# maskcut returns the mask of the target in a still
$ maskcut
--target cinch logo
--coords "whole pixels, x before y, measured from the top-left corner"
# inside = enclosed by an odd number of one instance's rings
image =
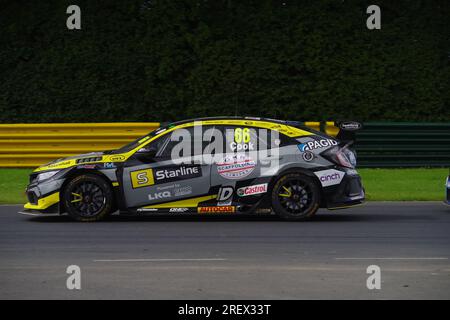
[[[324,182],[326,181],[340,179],[340,174],[336,173],[333,174],[320,177],[320,181]]]
[[[210,207],[198,207],[197,209],[198,213],[231,213],[235,212],[235,206],[218,206],[212,207],[212,206]]]
[[[345,175],[345,172],[340,171],[333,169],[327,169],[329,170],[318,171],[313,173],[317,176],[321,183],[323,187],[334,185],[341,183],[341,182]]]
[[[240,196],[246,196],[264,193],[268,192],[267,191],[268,184],[266,182],[265,184],[261,184],[250,186],[240,188],[237,190],[237,194]]]

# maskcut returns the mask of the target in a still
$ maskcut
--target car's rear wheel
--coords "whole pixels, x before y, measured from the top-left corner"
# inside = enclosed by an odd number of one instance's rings
[[[275,183],[272,189],[272,207],[277,214],[284,219],[289,220],[301,220],[309,218],[313,216],[319,208],[320,198],[320,190],[315,180],[308,176],[296,173],[290,173],[279,178]]]
[[[112,211],[114,204],[114,198],[112,189],[109,183],[99,176],[92,174],[83,174],[72,179],[65,187],[63,193],[63,199],[65,207],[70,217],[78,221],[88,222],[100,220],[108,215]]]

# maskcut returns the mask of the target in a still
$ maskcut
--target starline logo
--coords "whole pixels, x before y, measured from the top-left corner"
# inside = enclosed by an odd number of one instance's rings
[[[342,180],[345,174],[345,172],[340,171],[333,169],[328,169],[330,170],[326,170],[315,172],[315,174],[319,179],[323,187],[339,184]]]
[[[250,186],[243,187],[238,189],[237,192],[238,195],[242,197],[243,196],[255,195],[257,194],[266,193],[267,191],[268,184],[266,182],[265,184],[261,184]]]

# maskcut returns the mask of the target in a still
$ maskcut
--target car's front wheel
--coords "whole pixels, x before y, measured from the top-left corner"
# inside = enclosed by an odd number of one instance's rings
[[[281,217],[287,220],[300,220],[309,218],[313,216],[319,208],[320,194],[319,188],[316,182],[313,178],[297,173],[290,173],[281,177],[276,181],[272,190],[272,206],[275,212]]]
[[[63,193],[63,199],[64,205],[70,217],[78,221],[88,222],[100,220],[108,215],[112,211],[114,203],[114,198],[112,189],[109,183],[99,176],[92,174],[82,174],[72,179],[65,187]]]

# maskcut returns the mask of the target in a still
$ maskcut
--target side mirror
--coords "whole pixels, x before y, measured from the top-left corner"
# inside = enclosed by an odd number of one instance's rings
[[[148,147],[147,147],[139,149],[136,153],[136,157],[140,160],[144,162],[148,162],[153,160],[154,159],[156,155],[158,150],[156,148]]]

